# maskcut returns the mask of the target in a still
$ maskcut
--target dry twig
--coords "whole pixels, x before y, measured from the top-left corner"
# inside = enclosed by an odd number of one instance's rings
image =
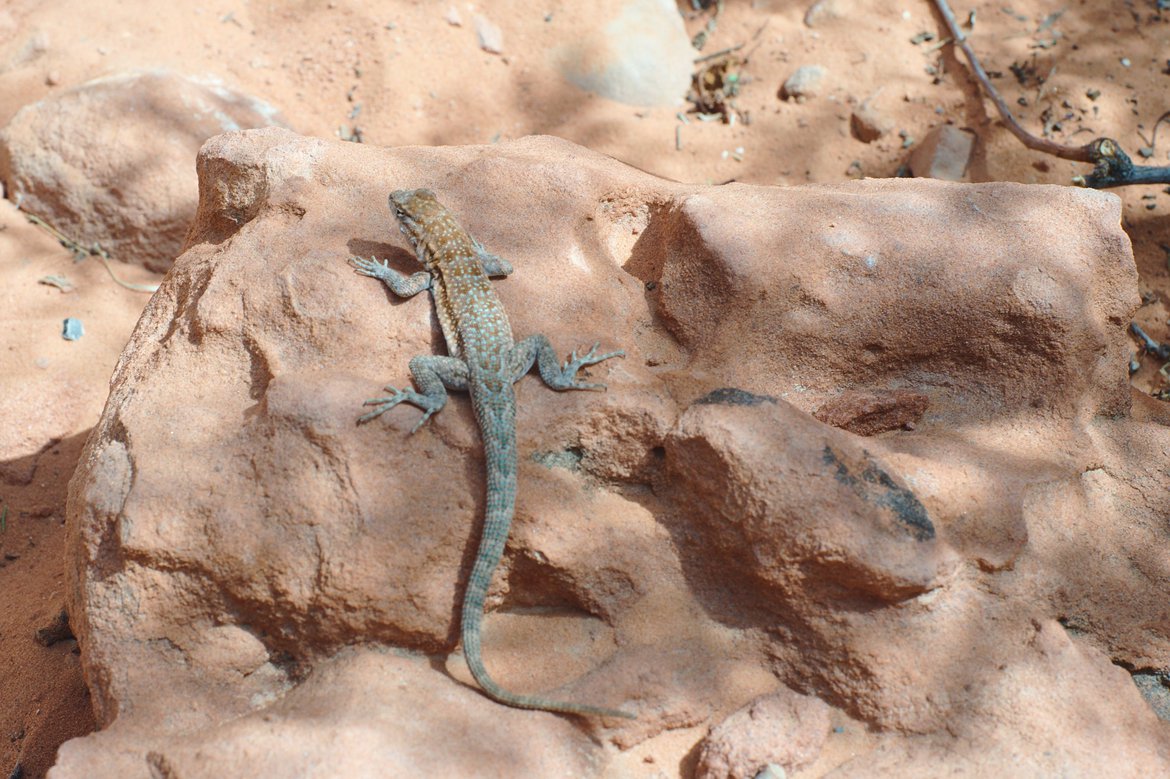
[[[955,42],[963,52],[975,76],[993,102],[1009,130],[1028,148],[1061,158],[1095,164],[1093,172],[1084,176],[1074,176],[1073,184],[1100,189],[1133,184],[1170,184],[1170,167],[1136,166],[1117,141],[1107,137],[1100,137],[1082,146],[1066,146],[1031,134],[1020,125],[1003,99],[992,84],[949,6],[947,0],[934,0],[935,5]]]

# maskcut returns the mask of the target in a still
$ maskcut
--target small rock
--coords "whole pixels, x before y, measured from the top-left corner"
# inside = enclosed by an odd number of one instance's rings
[[[774,763],[770,763],[753,778],[756,779],[787,779],[787,771],[781,766]]]
[[[786,688],[757,698],[713,728],[701,745],[695,776],[699,779],[756,779],[760,777],[775,779],[786,776],[787,769],[796,770],[813,762],[820,753],[830,728],[829,707],[817,698],[801,695]]]
[[[65,293],[73,292],[76,288],[74,284],[68,279],[62,275],[52,274],[54,275],[47,275],[38,279],[38,283],[45,285],[54,287]]]
[[[71,341],[79,340],[84,334],[84,329],[81,320],[71,317],[64,320],[63,325],[62,337],[66,340]]]
[[[813,97],[820,93],[826,70],[822,67],[815,64],[798,68],[782,85],[779,95],[781,99],[787,100],[791,99],[800,100]]]
[[[855,138],[865,143],[871,143],[892,130],[893,126],[892,121],[873,106],[871,101],[867,100],[854,110],[850,119],[850,125],[851,131]]]
[[[823,27],[846,16],[849,9],[846,7],[846,0],[817,0],[807,10],[804,17],[804,24],[809,28]]]
[[[62,609],[49,624],[37,630],[35,636],[36,642],[42,646],[47,647],[65,640],[75,638],[70,628],[67,613]]]
[[[57,86],[60,82],[60,75],[58,71],[54,70],[50,70],[46,75],[45,80],[46,85],[51,86]]]
[[[481,15],[476,14],[474,18],[474,26],[481,49],[490,53],[497,54],[503,54],[503,35],[500,28]]]
[[[960,181],[963,177],[973,151],[975,140],[974,133],[948,125],[943,125],[930,131],[919,146],[911,153],[908,163],[912,175],[918,177],[933,178],[952,181]]]
[[[444,17],[448,24],[452,26],[458,27],[462,26],[462,21],[457,9],[453,4],[448,9]]]

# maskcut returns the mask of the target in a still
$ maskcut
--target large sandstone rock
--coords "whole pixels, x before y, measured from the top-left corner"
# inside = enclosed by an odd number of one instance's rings
[[[23,107],[0,133],[0,176],[9,198],[88,248],[96,242],[117,259],[140,264],[159,272],[167,270],[179,252],[197,204],[197,183],[191,160],[206,139],[224,131],[284,124],[276,110],[263,101],[228,88],[216,81],[195,79],[164,71],[143,71],[104,77]]]
[[[805,767],[816,776],[1106,775],[1121,763],[1146,776],[1170,772],[1170,736],[1123,669],[1170,668],[1167,560],[1169,415],[1127,387],[1125,326],[1137,303],[1136,275],[1114,195],[1059,188],[895,180],[788,189],[670,184],[564,142],[540,137],[488,147],[377,149],[265,130],[217,136],[200,152],[200,210],[186,250],[146,309],[112,379],[110,399],[70,487],[70,612],[103,732],[64,745],[54,776],[384,775],[398,765],[428,776],[503,775],[649,776],[701,754],[704,777]],[[518,335],[545,332],[562,352],[597,341],[628,356],[591,369],[608,393],[552,393],[532,377],[519,383],[520,498],[512,538],[493,588],[485,639],[487,662],[507,687],[635,709],[639,720],[567,726],[558,715],[509,711],[476,694],[455,649],[458,606],[483,515],[482,451],[466,399],[458,398],[413,436],[417,412],[404,407],[358,428],[359,405],[386,383],[404,384],[410,356],[443,348],[428,300],[399,301],[346,266],[348,254],[384,256],[402,271],[415,268],[384,204],[390,188],[431,186],[487,248],[510,258],[517,271],[496,285]],[[825,712],[864,734],[846,751]],[[385,646],[431,655],[430,663],[388,655]],[[452,737],[451,722],[464,724],[476,737]]]

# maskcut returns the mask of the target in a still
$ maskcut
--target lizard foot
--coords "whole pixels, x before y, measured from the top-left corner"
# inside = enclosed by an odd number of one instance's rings
[[[389,277],[390,269],[386,260],[379,261],[374,258],[366,259],[354,256],[349,258],[349,262],[358,274],[380,279],[385,279]]]
[[[406,402],[416,406],[424,411],[423,415],[409,433],[414,434],[435,412],[442,408],[443,403],[435,404],[429,397],[410,390],[400,390],[392,386],[385,386],[384,391],[391,393],[389,396],[367,400],[362,405],[369,406],[376,406],[373,410],[359,417],[357,421],[360,424],[372,420],[401,403]]]
[[[579,382],[573,378],[578,370],[584,367],[595,364],[614,357],[625,357],[624,350],[619,350],[599,355],[597,353],[600,343],[594,344],[586,354],[579,357],[575,349],[562,368],[562,374],[570,380],[569,389],[598,390],[604,391],[607,386],[602,383]]]

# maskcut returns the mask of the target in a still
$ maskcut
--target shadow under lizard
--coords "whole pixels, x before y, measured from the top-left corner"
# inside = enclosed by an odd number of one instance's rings
[[[506,691],[489,676],[482,660],[481,633],[485,599],[492,576],[501,558],[513,516],[517,488],[516,405],[513,385],[535,365],[546,385],[556,390],[605,390],[605,385],[576,380],[578,369],[625,353],[621,350],[597,355],[598,343],[582,357],[574,351],[562,367],[546,336],[533,335],[515,343],[507,315],[488,278],[512,273],[511,264],[486,250],[461,227],[430,189],[392,191],[388,203],[424,270],[405,277],[386,263],[354,257],[350,261],[358,273],[383,281],[396,295],[407,298],[425,290],[430,291],[450,356],[428,355],[415,356],[408,365],[417,391],[386,386],[388,396],[365,401],[375,408],[358,419],[366,423],[404,401],[424,410],[412,433],[447,403],[447,389],[469,392],[482,438],[486,464],[486,508],[483,532],[462,605],[461,640],[466,661],[475,680],[489,697],[509,706],[571,714],[636,718],[629,712],[589,705],[555,701]]]

